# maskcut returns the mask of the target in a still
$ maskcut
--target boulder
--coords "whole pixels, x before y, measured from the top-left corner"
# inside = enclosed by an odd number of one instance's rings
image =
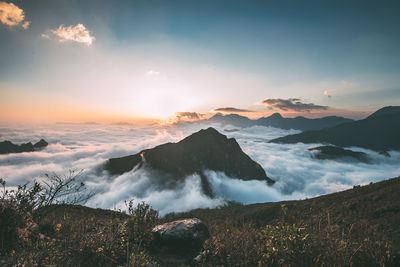
[[[210,237],[207,226],[202,221],[196,218],[190,218],[192,219],[187,219],[170,222],[157,226],[152,229],[152,232],[154,239],[151,245],[151,254],[164,264],[187,264],[193,262],[195,257],[199,254],[203,246],[204,241]]]

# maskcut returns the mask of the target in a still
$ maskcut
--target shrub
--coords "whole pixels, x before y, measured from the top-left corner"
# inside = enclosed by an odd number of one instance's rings
[[[0,255],[2,255],[10,252],[16,248],[18,239],[18,232],[17,230],[19,225],[22,224],[22,218],[17,211],[11,204],[1,200],[0,209]]]
[[[34,222],[33,218],[34,210],[54,204],[59,204],[63,203],[74,204],[83,203],[95,194],[92,192],[86,193],[86,185],[80,180],[82,171],[78,172],[71,170],[65,174],[59,175],[55,173],[50,175],[46,174],[44,178],[40,181],[36,181],[31,185],[27,183],[23,185],[19,185],[16,189],[10,189],[6,187],[6,181],[0,178],[0,185],[2,188],[0,192],[0,254],[6,254],[21,246],[31,246],[38,235],[39,226]]]
[[[304,227],[297,227],[295,224],[291,225],[280,224],[275,226],[271,225],[267,225],[262,231],[262,235],[265,242],[265,251],[264,256],[270,264],[285,265],[297,265],[304,266],[308,265],[310,259],[309,255],[312,242],[309,235]]]
[[[153,227],[157,225],[159,218],[158,211],[152,209],[150,205],[143,202],[139,203],[134,207],[133,200],[131,200],[126,204],[128,208],[129,217],[130,216],[124,224],[122,229],[123,231],[123,242],[126,247],[127,253],[127,260],[134,266],[145,266],[150,263],[150,257],[147,252],[150,244],[153,239],[151,231]]]
[[[262,260],[263,248],[260,232],[250,223],[244,223],[237,225],[230,222],[215,224],[209,224],[209,227],[211,238],[204,243],[204,248],[201,259],[201,264],[207,266],[255,266],[263,264]]]

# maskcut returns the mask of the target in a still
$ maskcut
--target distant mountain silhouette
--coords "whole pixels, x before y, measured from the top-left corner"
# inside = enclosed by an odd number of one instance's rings
[[[393,114],[400,113],[400,106],[386,106],[388,107],[384,107],[378,110],[366,118],[376,118],[380,116],[384,116]]]
[[[339,147],[331,146],[320,146],[318,147],[310,148],[309,151],[313,152],[312,156],[318,159],[325,160],[349,159],[353,159],[360,162],[369,163],[370,161],[366,153],[362,152],[356,152],[351,150],[345,149]]]
[[[242,128],[259,125],[260,126],[268,126],[285,129],[294,129],[303,131],[310,130],[318,130],[323,128],[330,127],[338,125],[342,123],[349,122],[353,121],[353,120],[341,117],[334,116],[330,116],[321,118],[312,119],[306,118],[301,116],[293,118],[286,118],[282,117],[280,113],[275,113],[267,117],[263,117],[259,119],[253,120],[246,117],[235,114],[222,115],[221,113],[218,113],[209,119],[202,121],[213,123],[219,123],[225,125],[232,125],[236,127],[242,127]]]
[[[301,133],[278,138],[272,140],[269,142],[278,143],[296,143],[300,142],[305,143],[327,143],[343,147],[357,146],[378,151],[396,150],[400,149],[400,107],[385,107],[377,111],[365,119],[357,121],[341,124],[337,126],[315,131],[308,131]]]
[[[240,128],[248,127],[256,125],[254,120],[252,120],[244,116],[241,116],[236,114],[232,114],[224,115],[220,113],[217,113],[212,117],[208,119],[203,121],[211,123],[219,123],[225,125],[231,125],[237,127],[242,127]]]
[[[14,144],[10,141],[5,140],[7,141],[0,142],[0,154],[17,153],[28,152],[32,152],[36,150],[41,149],[47,146],[49,144],[43,139],[40,140],[40,141],[34,144],[30,142],[21,144],[21,145]]]
[[[204,174],[204,170],[209,170],[223,172],[228,176],[234,178],[239,178],[245,180],[264,180],[269,184],[274,184],[273,180],[268,178],[263,168],[242,151],[240,147],[234,138],[229,139],[211,127],[205,130],[201,130],[185,138],[177,143],[168,143],[157,146],[154,148],[144,150],[134,155],[118,158],[112,158],[106,163],[105,168],[112,174],[122,174],[135,168],[149,167],[150,169],[160,171],[170,175],[171,180],[178,180],[186,176],[197,173],[201,176],[203,190],[207,195],[212,195],[211,189]]]

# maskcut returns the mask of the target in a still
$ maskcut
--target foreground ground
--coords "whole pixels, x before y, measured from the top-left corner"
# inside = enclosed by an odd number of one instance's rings
[[[233,204],[219,209],[201,209],[179,214],[172,214],[151,223],[153,224],[177,219],[195,217],[204,221],[209,229],[211,237],[204,245],[203,256],[194,264],[206,266],[313,266],[398,266],[400,262],[400,199],[397,194],[400,190],[400,177],[365,186],[356,186],[350,190],[305,200],[248,205]],[[127,238],[125,221],[135,215],[129,216],[122,212],[89,208],[81,206],[67,205],[53,205],[34,211],[31,218],[18,225],[15,244],[10,245],[10,239],[4,239],[7,230],[3,219],[1,227],[2,237],[0,266],[124,266],[129,261],[134,261],[136,265],[151,263],[156,266],[157,260],[152,258],[149,252],[150,242],[144,241],[139,246],[135,242],[139,236],[147,238],[147,234],[133,231],[131,239]],[[140,231],[149,231],[142,227]]]

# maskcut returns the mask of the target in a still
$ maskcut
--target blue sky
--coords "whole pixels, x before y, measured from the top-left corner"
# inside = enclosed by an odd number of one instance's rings
[[[231,107],[256,111],[254,117],[278,111],[259,103],[266,99],[297,99],[301,102],[329,107],[325,110],[286,111],[287,115],[321,116],[325,114],[335,114],[360,117],[380,107],[400,103],[400,53],[398,48],[400,39],[400,5],[395,1],[157,1],[25,1],[1,1],[8,5],[12,3],[23,11],[24,19],[17,25],[7,25],[7,21],[0,23],[0,97],[2,118],[15,118],[46,117],[54,119],[109,117],[150,117],[165,118],[184,111],[207,113],[216,108]],[[68,35],[68,26],[71,32],[79,29],[87,35],[84,39]],[[26,20],[30,23],[26,29],[21,26]]]

